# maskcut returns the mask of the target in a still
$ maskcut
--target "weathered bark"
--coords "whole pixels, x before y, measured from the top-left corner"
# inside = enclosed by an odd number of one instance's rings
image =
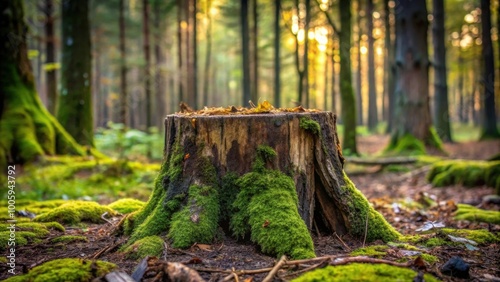
[[[47,68],[46,73],[47,108],[51,114],[56,114],[58,97],[57,96],[57,82],[56,69],[55,40],[54,23],[55,19],[54,14],[54,7],[53,0],[45,0],[45,3],[43,12],[45,16],[45,26],[44,24],[45,34],[46,60],[45,63]]]
[[[351,43],[351,0],[339,0],[339,11],[341,22],[341,30],[339,34],[340,56],[340,87],[341,97],[342,117],[342,121],[344,125],[344,136],[342,146],[345,154],[357,155],[356,132],[356,111],[359,111],[363,109],[356,109],[356,103],[352,85],[352,83],[350,49]]]
[[[446,61],[445,34],[445,22],[444,18],[445,14],[444,4],[444,0],[433,0],[433,14],[434,18],[432,28],[434,55],[434,124],[437,132],[443,141],[452,141],[451,137],[450,120],[449,114],[448,91]]]
[[[376,127],[378,123],[377,98],[377,90],[375,76],[375,58],[374,51],[373,22],[373,15],[374,7],[373,0],[368,0],[366,9],[367,23],[368,47],[368,86],[369,90],[368,111],[368,128],[373,131]],[[363,109],[359,109],[360,111]]]
[[[175,224],[169,220],[178,209],[188,213],[187,220],[191,220],[196,229],[196,223],[204,221],[209,210],[201,206],[200,201],[193,201],[191,193],[193,187],[210,187],[205,196],[210,197],[216,193],[220,202],[220,217],[209,218],[222,226],[227,226],[229,219],[233,220],[230,207],[235,206],[229,195],[236,195],[245,189],[240,181],[235,182],[234,178],[242,179],[250,175],[272,171],[284,176],[295,188],[291,187],[298,197],[294,205],[300,217],[310,231],[314,224],[324,233],[349,234],[356,238],[362,238],[365,234],[365,226],[368,240],[391,240],[396,238],[398,233],[386,223],[382,216],[373,210],[366,199],[352,184],[343,171],[343,161],[336,129],[336,116],[330,112],[321,112],[289,113],[278,112],[269,114],[229,115],[215,115],[179,114],[166,116],[165,125],[166,129],[165,146],[165,161],[152,196],[144,209],[134,218],[136,229],[132,235],[132,241],[144,236],[168,233],[176,245],[176,234],[172,234]],[[256,240],[253,232],[272,232],[278,224],[270,213],[263,222],[252,228],[252,240]],[[262,146],[267,146],[265,151],[270,155],[269,150],[274,150],[276,158],[263,158],[257,154],[262,151]],[[255,194],[259,195],[273,188],[262,185]],[[185,247],[195,242],[186,242]],[[282,192],[283,188],[274,188]],[[187,205],[187,210],[182,207]]]
[[[429,80],[428,70],[429,66],[427,32],[428,21],[426,4],[425,0],[400,0],[396,9],[400,11],[396,15],[396,56],[395,60],[398,73],[396,91],[396,107],[395,122],[389,149],[396,149],[397,153],[422,153],[422,147],[415,143],[422,142],[427,146],[441,148],[440,140],[432,128],[429,104],[429,94],[428,90]]]
[[[491,36],[491,19],[490,0],[480,0],[482,14],[481,12],[482,39],[483,75],[482,80],[484,84],[482,102],[483,100],[483,109],[482,130],[481,139],[495,138],[499,138],[500,134],[497,127],[495,108],[495,71],[494,64],[495,60],[493,52],[493,48]]]
[[[124,4],[124,0],[119,0],[119,39],[120,61],[120,95],[119,120],[125,127],[128,126],[128,112],[129,114],[128,106],[127,79],[126,51],[125,46],[125,27]]]
[[[27,52],[26,36],[27,28],[23,18],[24,14],[22,0],[0,1],[0,13],[4,16],[0,17],[0,40],[5,43],[0,45],[0,137],[0,166],[5,167],[7,163],[23,163],[35,160],[39,156],[46,154],[73,154],[84,155],[85,152],[46,109],[42,104],[36,92],[33,74]]]
[[[60,103],[58,108],[57,117],[59,121],[67,131],[80,144],[94,147],[93,134],[93,114],[91,88],[92,77],[91,62],[91,46],[89,16],[88,10],[89,6],[88,0],[62,0],[62,55],[61,90]]]
[[[278,109],[281,105],[280,101],[281,85],[280,74],[281,70],[280,47],[280,38],[281,38],[280,34],[281,26],[280,28],[281,10],[281,0],[275,0],[274,3],[274,26],[273,24],[274,30],[274,104]]]

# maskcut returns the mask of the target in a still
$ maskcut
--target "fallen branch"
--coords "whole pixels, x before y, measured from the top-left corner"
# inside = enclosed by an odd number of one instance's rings
[[[281,276],[280,278],[282,278],[296,276],[303,273],[319,268],[326,266],[330,260],[330,258],[327,258],[314,265],[310,266],[298,271]]]
[[[412,262],[411,261],[406,263],[399,263],[387,260],[365,257],[359,256],[361,257],[350,257],[338,258],[330,262],[330,265],[335,266],[339,265],[343,265],[351,263],[371,263],[386,264],[394,266],[403,267],[408,267],[410,266]]]
[[[103,255],[104,254],[109,252],[113,250],[124,243],[127,239],[128,238],[123,238],[116,243],[110,246],[108,246],[100,250],[94,254],[92,255],[92,259],[96,259]]]
[[[397,182],[404,180],[408,178],[414,177],[423,173],[425,173],[429,171],[432,167],[432,165],[428,165],[406,173],[396,178],[395,181],[399,181]]]
[[[284,254],[272,269],[269,273],[264,279],[263,282],[268,282],[272,281],[278,270],[285,264],[286,260],[286,256]]]
[[[362,165],[380,165],[384,166],[394,164],[411,164],[417,162],[417,158],[411,157],[402,157],[384,158],[370,159],[355,157],[345,157],[346,162]]]

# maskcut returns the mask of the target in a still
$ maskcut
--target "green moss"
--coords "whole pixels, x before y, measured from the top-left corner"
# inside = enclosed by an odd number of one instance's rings
[[[474,241],[479,244],[497,243],[500,242],[500,236],[497,236],[487,230],[483,229],[474,230],[462,229],[458,229],[445,228],[441,229],[442,233],[451,235],[457,237],[461,237]]]
[[[192,185],[189,189],[188,203],[178,212],[173,215],[170,229],[168,235],[173,241],[173,246],[177,248],[186,248],[197,242],[202,243],[210,243],[216,235],[218,225],[219,213],[219,206],[217,190],[209,186],[204,186]]]
[[[38,243],[42,239],[47,237],[51,232],[47,229],[50,227],[43,223],[31,222],[18,222],[15,226],[16,246],[20,246],[25,245],[29,243]],[[11,225],[2,223],[0,225],[0,243],[0,249],[8,248],[8,240],[11,234],[7,228]]]
[[[65,232],[65,229],[60,223],[56,222],[43,222],[42,224],[46,226],[47,228],[63,232]]]
[[[60,222],[66,224],[75,224],[83,221],[88,222],[96,223],[100,223],[104,220],[100,216],[106,212],[110,215],[116,214],[116,212],[110,208],[105,206],[102,206],[95,202],[77,201],[71,201],[38,216],[34,218],[34,221],[43,222],[55,221]]]
[[[64,243],[77,242],[79,241],[84,242],[88,242],[88,241],[87,237],[83,236],[71,235],[64,235],[62,236],[56,237],[51,240],[51,243]]]
[[[108,205],[108,207],[114,210],[123,214],[130,213],[138,210],[144,207],[145,203],[141,201],[134,199],[128,198],[124,198],[126,199],[121,199],[112,203]]]
[[[299,120],[299,127],[303,129],[310,132],[315,135],[319,135],[321,128],[318,122],[314,120],[313,120],[309,117],[301,117]]]
[[[393,136],[389,145],[384,152],[385,155],[426,155],[426,149],[424,143],[410,134],[406,134],[398,138]]]
[[[375,245],[373,246],[368,246],[363,248],[359,248],[355,250],[350,253],[351,256],[365,256],[382,257],[386,255],[386,251],[389,247],[385,245]]]
[[[400,165],[391,164],[384,167],[384,171],[389,172],[406,172],[410,171],[410,168],[408,166]]]
[[[386,221],[384,217],[373,208],[365,197],[354,185],[344,172],[344,177],[345,185],[340,188],[345,191],[345,195],[349,195],[352,197],[347,201],[349,209],[348,218],[349,229],[350,233],[356,237],[360,238],[364,236],[366,227],[366,219],[368,213],[368,230],[366,230],[366,238],[368,242],[381,239],[385,242],[398,240],[401,235]]]
[[[496,188],[498,193],[500,190],[500,161],[494,161],[492,162],[484,161],[448,160],[436,163],[433,165],[427,176],[428,181],[432,183],[434,186],[439,187],[458,184],[470,187],[472,186],[487,185]]]
[[[433,264],[437,262],[439,262],[439,258],[433,255],[428,254],[424,253],[423,253],[419,255],[423,260],[432,265]]]
[[[442,238],[438,237],[434,237],[427,240],[423,243],[423,245],[430,248],[434,247],[441,246],[449,245],[449,242],[446,240]]]
[[[37,266],[30,270],[27,274],[11,277],[5,280],[7,282],[30,281],[35,282],[49,281],[54,282],[77,281],[91,281],[110,272],[116,268],[116,265],[108,262],[67,258],[65,259],[58,259],[47,262],[41,265]]]
[[[126,247],[124,251],[127,257],[133,259],[141,259],[147,256],[151,256],[160,257],[163,252],[164,248],[164,241],[161,237],[157,236],[148,236],[134,242],[131,246]]]
[[[500,211],[486,210],[480,209],[469,205],[463,204],[457,204],[458,208],[455,214],[455,220],[465,220],[477,222],[483,222],[500,225]]]
[[[341,281],[412,281],[417,276],[417,272],[407,268],[403,268],[384,264],[369,264],[353,263],[353,264],[337,266],[328,266],[324,268],[311,271],[291,281],[298,282],[308,282]],[[424,277],[425,281],[433,282],[438,280],[429,274],[425,274]]]

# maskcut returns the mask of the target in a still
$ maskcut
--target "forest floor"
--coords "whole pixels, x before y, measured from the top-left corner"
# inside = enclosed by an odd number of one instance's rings
[[[446,227],[461,229],[476,229],[485,228],[498,235],[500,231],[500,225],[496,225],[455,220],[453,216],[454,206],[459,203],[465,203],[491,210],[500,210],[498,205],[487,204],[482,201],[484,196],[494,194],[494,189],[487,187],[463,187],[459,185],[435,188],[426,181],[425,169],[418,173],[414,173],[417,169],[411,165],[400,171],[378,170],[378,168],[367,168],[366,172],[348,174],[357,187],[397,230],[403,234],[417,234],[416,229],[423,226],[426,221],[442,222]],[[56,246],[49,241],[62,233],[58,231],[51,231],[50,235],[40,243],[19,247],[16,252],[17,271],[22,272],[47,261],[59,258],[95,258],[115,263],[128,274],[132,273],[140,261],[129,259],[122,253],[109,247],[125,240],[124,236],[110,236],[109,232],[112,228],[108,222],[103,224],[92,224],[85,227],[67,227],[65,233],[69,235],[81,235],[87,237],[88,241]],[[170,262],[181,262],[194,269],[226,269],[242,270],[268,268],[274,265],[276,258],[263,255],[256,245],[237,241],[230,237],[223,237],[212,245],[196,244],[186,251],[166,247],[161,258]],[[479,244],[475,250],[470,250],[464,246],[453,244],[419,248],[418,251],[438,257],[436,262],[426,264],[426,271],[440,279],[447,281],[460,281],[460,279],[442,275],[438,269],[453,256],[459,256],[470,265],[470,277],[472,281],[499,281],[500,273],[500,243]],[[449,153],[448,157],[456,159],[473,159],[484,160],[500,152],[500,140],[490,141],[445,144],[445,149]],[[354,240],[346,236],[327,235],[314,232],[313,237],[317,256],[340,255],[347,255],[354,250],[364,245],[362,241]],[[372,155],[384,148],[389,140],[386,135],[372,135],[359,138],[359,150],[366,155]],[[377,258],[395,262],[404,260],[405,252],[394,245],[386,245],[387,247]],[[431,198],[437,205],[424,209],[410,209],[398,204],[402,201],[421,202]],[[202,277],[210,281],[218,281],[226,277],[229,273],[218,272],[198,271]],[[240,275],[240,281],[261,281],[269,272],[264,272],[260,274]],[[0,281],[8,277],[5,264],[0,265]],[[384,242],[373,242],[365,245],[380,245]],[[143,281],[153,281],[151,276]],[[285,280],[294,278],[288,275]],[[284,270],[279,275],[287,274]]]

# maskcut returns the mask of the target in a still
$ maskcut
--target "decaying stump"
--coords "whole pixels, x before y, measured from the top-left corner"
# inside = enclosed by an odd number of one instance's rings
[[[273,241],[271,232],[294,233],[308,233],[315,226],[324,233],[349,234],[362,240],[365,235],[368,241],[379,239],[386,241],[397,239],[398,233],[371,207],[366,199],[354,186],[343,171],[343,161],[336,128],[336,116],[329,112],[276,112],[269,113],[247,114],[204,115],[197,113],[181,113],[167,116],[165,123],[166,132],[165,143],[165,159],[152,196],[144,209],[133,217],[133,228],[132,241],[146,236],[168,234],[174,245],[185,247],[196,242],[209,241],[217,234],[217,226],[224,226],[225,230],[237,235],[249,235],[252,240],[262,246],[263,251],[280,255],[288,252],[292,257],[311,256],[310,251],[293,253],[293,245],[282,248],[268,248],[267,244],[278,244],[282,241],[293,240],[288,233]],[[296,224],[293,217],[297,212],[306,228],[297,227],[297,231],[287,231],[286,226],[277,227],[281,221],[292,230]],[[304,243],[306,250],[313,243]],[[259,195],[268,194],[269,199]],[[302,237],[299,242],[308,241]]]

